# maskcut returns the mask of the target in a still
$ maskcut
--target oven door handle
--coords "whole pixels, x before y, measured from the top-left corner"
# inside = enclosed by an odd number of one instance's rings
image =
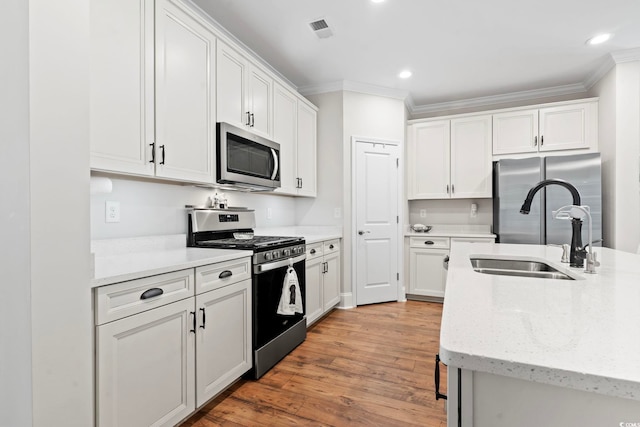
[[[293,258],[289,258],[269,263],[255,265],[253,269],[254,274],[259,274],[267,272],[276,269],[287,266],[291,263],[293,264],[297,263],[306,259],[306,254],[304,254]]]

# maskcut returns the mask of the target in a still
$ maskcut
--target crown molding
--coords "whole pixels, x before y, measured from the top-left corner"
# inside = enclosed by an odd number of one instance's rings
[[[591,74],[587,76],[583,83],[586,90],[589,90],[606,75],[609,71],[615,67],[616,63],[611,54],[605,56],[605,58],[599,67],[594,70]]]
[[[640,48],[634,48],[612,52],[610,55],[616,64],[628,62],[636,61],[640,60]]]
[[[411,107],[407,105],[411,115],[428,113],[466,108],[490,106],[509,102],[526,101],[549,97],[566,95],[570,94],[585,93],[586,89],[583,83],[573,84],[533,90],[522,91],[503,94],[452,101],[416,106]]]
[[[298,87],[298,91],[305,96],[314,95],[331,92],[340,91],[349,91],[378,96],[388,97],[405,101],[409,95],[407,91],[352,81],[344,80],[342,81],[336,81],[324,84],[303,86]]]

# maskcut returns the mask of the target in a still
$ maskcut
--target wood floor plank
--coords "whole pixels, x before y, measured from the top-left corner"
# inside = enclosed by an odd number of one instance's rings
[[[183,423],[183,427],[202,427],[225,426],[232,427],[287,426],[413,426],[446,427],[446,413],[443,401],[436,401],[434,381],[435,355],[439,350],[439,333],[442,304],[408,301],[400,303],[373,304],[348,310],[334,310],[308,330],[307,339],[259,380],[241,380]],[[446,367],[441,366],[442,376],[441,391],[446,389]]]

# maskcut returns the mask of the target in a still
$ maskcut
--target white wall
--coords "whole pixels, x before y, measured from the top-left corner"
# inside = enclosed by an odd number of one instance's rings
[[[493,208],[492,199],[456,199],[452,200],[415,200],[409,201],[409,224],[421,223],[427,225],[439,224],[452,225],[468,224],[471,225],[492,225],[493,221]],[[471,203],[476,203],[478,207],[477,215],[474,219],[470,217]],[[420,217],[420,212],[423,208],[426,212],[426,217]]]
[[[0,426],[32,426],[31,371],[31,335],[30,256],[29,139],[28,66],[28,2],[21,0],[5,0],[0,3],[0,50],[3,54],[3,64],[0,68],[0,83],[2,87],[0,101],[0,268],[3,282],[0,286],[0,403]]]
[[[332,92],[320,95],[309,96],[309,100],[319,108],[318,115],[317,158],[317,198],[301,198],[296,201],[296,224],[301,225],[331,225],[338,226],[342,225],[343,219],[343,115],[343,92]],[[336,215],[335,208],[340,209],[340,216]]]
[[[617,144],[616,143],[616,73],[615,67],[591,88],[590,96],[599,96],[599,108],[598,115],[599,119],[598,136],[602,167],[602,184],[603,232],[604,246],[614,248],[616,247],[615,219],[616,213],[616,196],[615,187],[616,183],[615,168]]]
[[[208,200],[217,191],[198,187],[167,183],[138,180],[122,177],[111,177],[113,189],[110,194],[93,194],[90,199],[91,223],[91,239],[119,238],[158,235],[181,234],[187,233],[187,224],[185,205],[204,206]],[[250,207],[256,210],[257,227],[295,225],[296,200],[292,197],[257,193],[248,193],[224,191],[230,206]],[[105,201],[116,201],[120,203],[121,219],[120,223],[105,223]],[[268,218],[268,209],[271,209],[271,219]]]
[[[344,213],[342,262],[343,260],[343,293],[348,296],[353,294],[352,277],[352,237],[354,233],[351,222],[353,213],[351,209],[352,188],[351,179],[351,138],[355,136],[396,141],[401,143],[400,159],[404,158],[404,147],[406,123],[404,100],[396,99],[360,93],[345,91],[343,95],[343,178],[343,186],[344,190],[343,199]]]
[[[29,0],[30,160],[31,258],[32,370],[33,426],[87,427],[93,425],[92,324],[91,296],[89,285],[89,70],[89,2],[82,0],[68,0],[53,2],[49,0]],[[2,342],[3,348],[14,343]]]
[[[640,195],[639,191],[640,161],[640,60],[618,64],[591,89],[590,96],[600,96],[599,113],[600,117],[599,144],[603,159],[603,215],[606,246],[635,253],[640,242]]]

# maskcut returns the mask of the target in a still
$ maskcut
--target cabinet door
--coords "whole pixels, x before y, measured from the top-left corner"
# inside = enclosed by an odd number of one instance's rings
[[[596,120],[590,117],[593,113],[595,103],[581,103],[555,107],[543,108],[539,110],[540,124],[539,123],[540,135],[540,151],[547,151],[571,149],[589,148],[597,133],[592,130],[590,124]]]
[[[250,66],[248,78],[248,96],[249,110],[251,114],[251,119],[250,130],[255,133],[268,138],[272,137],[271,117],[272,111],[273,82],[272,78],[262,71],[254,66]]]
[[[97,426],[101,427],[173,426],[195,410],[195,366],[193,322],[194,298],[190,298],[96,327]]]
[[[212,74],[215,67],[215,38],[209,30],[179,9],[168,0],[159,0],[156,4],[156,152],[156,176],[185,181],[212,183],[214,179],[215,115],[215,81]]]
[[[307,105],[303,101],[298,101],[297,118],[297,174],[300,179],[300,187],[297,193],[302,196],[316,197],[317,191],[316,185],[317,169],[317,154],[316,150],[317,132],[317,114],[315,110]],[[336,168],[340,166],[336,164]]]
[[[246,103],[247,94],[245,89],[247,80],[248,66],[247,61],[233,49],[218,40],[217,55],[217,72],[216,76],[217,86],[217,122],[226,122],[243,128],[249,124],[249,112]]]
[[[324,260],[325,264],[325,271],[323,279],[323,312],[326,312],[336,306],[340,301],[341,276],[340,271],[340,253],[336,252],[329,255],[325,256]]]
[[[449,254],[449,250],[427,249],[410,249],[409,253],[410,257],[410,277],[409,294],[443,298],[444,296],[446,277],[446,271],[444,265],[444,259]]]
[[[323,298],[322,294],[323,288],[323,259],[321,256],[307,261],[306,263],[305,280],[306,289],[305,300],[305,306],[307,322],[307,326],[311,324],[319,318],[320,318],[323,313]]]
[[[196,296],[197,323],[196,362],[197,367],[196,388],[197,408],[202,405],[240,377],[252,367],[251,336],[251,281],[250,279]]]
[[[91,169],[150,176],[154,174],[154,165],[151,161],[151,145],[154,141],[154,0],[91,0],[91,18],[90,129]]]
[[[451,198],[488,198],[492,197],[492,165],[491,130],[491,115],[485,115],[451,120]]]
[[[496,114],[493,115],[493,155],[519,153],[529,153],[538,151],[538,109],[515,111]]]
[[[447,120],[413,124],[409,126],[409,144],[407,152],[408,194],[408,199],[438,199],[449,198],[450,166],[450,152],[449,148],[450,134],[450,122]]]
[[[275,192],[295,195],[297,192],[297,97],[289,91],[280,85],[276,83],[274,87],[274,101],[273,140],[280,145],[280,174],[281,186]]]

